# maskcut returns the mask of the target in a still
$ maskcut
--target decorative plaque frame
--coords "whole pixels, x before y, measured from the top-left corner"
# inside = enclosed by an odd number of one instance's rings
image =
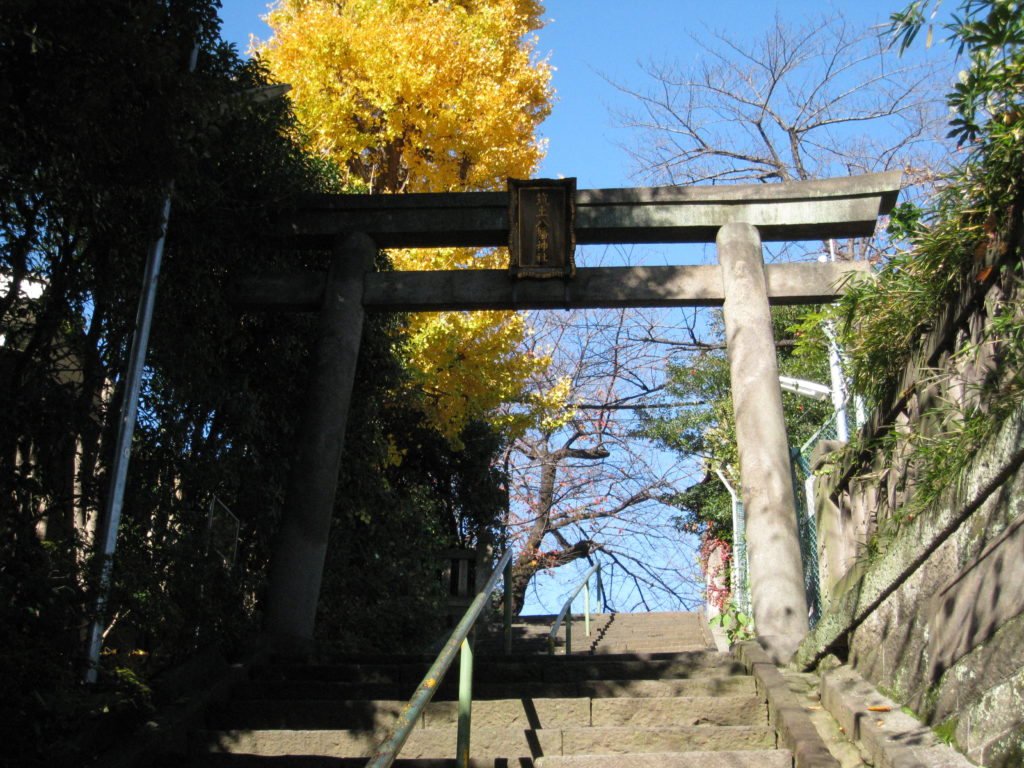
[[[575,274],[575,205],[576,177],[561,179],[508,179],[510,238],[510,274],[516,278],[572,278]]]

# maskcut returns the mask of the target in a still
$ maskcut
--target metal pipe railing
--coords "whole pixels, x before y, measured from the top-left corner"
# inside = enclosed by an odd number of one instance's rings
[[[472,650],[469,635],[486,605],[492,590],[501,576],[508,573],[507,568],[511,561],[512,550],[508,549],[502,557],[487,582],[476,596],[419,685],[413,696],[400,713],[390,736],[379,746],[374,754],[366,764],[367,768],[388,768],[396,758],[412,731],[423,709],[430,701],[454,660],[457,651],[461,650],[458,720],[457,750],[456,759],[459,766],[468,766],[471,722],[472,688]],[[506,606],[511,596],[511,583],[505,583]]]
[[[590,568],[565,602],[549,634],[548,641],[548,655],[553,655],[557,633],[568,613],[568,619],[566,623],[566,639],[565,652],[568,656],[571,652],[571,631],[572,621],[571,606],[572,602],[581,590],[585,590],[585,636],[590,637],[590,601],[589,580],[591,576],[600,571],[600,562]]]
[[[504,567],[504,600],[503,623],[504,649],[505,655],[510,655],[512,651],[512,622],[513,614],[512,591],[513,567],[510,558]]]

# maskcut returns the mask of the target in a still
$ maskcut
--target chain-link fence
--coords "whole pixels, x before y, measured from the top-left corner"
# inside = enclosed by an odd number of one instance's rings
[[[734,497],[733,502],[733,521],[734,531],[732,581],[732,596],[738,610],[750,616],[751,612],[747,563],[746,524],[745,510],[742,502]]]
[[[815,479],[810,467],[809,457],[798,448],[791,452],[791,467],[793,475],[794,495],[805,589],[809,610],[809,627],[814,628],[821,613],[821,602],[819,576],[816,524],[813,507],[813,488]]]

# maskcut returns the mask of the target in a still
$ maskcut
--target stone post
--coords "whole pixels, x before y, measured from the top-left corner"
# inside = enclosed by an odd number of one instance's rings
[[[350,403],[365,313],[362,304],[364,274],[372,269],[377,246],[368,236],[356,233],[344,236],[335,247],[325,286],[304,407],[292,456],[281,526],[275,542],[269,578],[266,628],[279,649],[299,653],[311,650],[315,620]]]
[[[776,662],[786,662],[808,631],[808,607],[805,593],[786,432],[783,414],[775,347],[759,233],[750,224],[730,223],[720,229],[716,239],[724,289],[724,314],[743,496],[747,520],[747,544],[752,607],[759,640]]]

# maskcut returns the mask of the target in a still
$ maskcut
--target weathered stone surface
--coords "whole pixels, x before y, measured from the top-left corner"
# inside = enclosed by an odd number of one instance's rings
[[[311,646],[329,533],[364,316],[362,275],[372,267],[378,247],[367,235],[349,234],[336,242],[318,319],[316,344],[285,495],[281,525],[275,537],[266,597],[266,629],[282,650],[306,652]]]
[[[393,683],[403,680],[403,664],[293,664],[279,663],[274,665],[265,667],[257,671],[261,678],[267,680],[288,680],[365,683]]]
[[[984,548],[1024,513],[1024,477],[1016,471],[1024,461],[1024,409],[1020,409],[1004,421],[997,435],[977,452],[975,461],[955,487],[950,487],[929,512],[903,525],[898,536],[885,541],[885,550],[849,584],[845,593],[835,595],[814,631],[802,644],[794,661],[804,668],[811,668],[832,649],[860,643],[860,664],[870,679],[890,687],[898,684],[891,677],[899,655],[907,662],[899,666],[916,670],[908,678],[920,681],[899,693],[909,701],[928,675],[918,670],[926,656],[923,639],[929,618],[922,610],[936,591],[956,578],[961,567],[979,556]],[[917,646],[898,651],[912,634]],[[849,638],[856,628],[861,640]],[[890,608],[881,611],[883,603],[892,600]]]
[[[862,569],[862,576],[814,634],[836,637],[846,628],[851,660],[862,674],[932,725],[955,728],[957,744],[976,760],[1020,762],[1024,711],[1013,681],[1024,669],[1024,602],[1020,590],[1024,545],[1024,478],[1016,470],[1023,457],[1024,411],[1003,422],[1002,433],[982,449],[960,484],[950,489],[940,503],[887,543],[886,553]]]
[[[925,609],[928,616],[928,678],[937,679],[959,659],[993,636],[997,630],[1011,619],[1024,613],[1024,591],[1020,587],[1024,582],[1024,517],[1020,517],[986,547],[984,551],[938,591]]]
[[[613,614],[608,621],[596,634],[597,640],[591,645],[596,653],[613,653],[617,651],[673,651],[706,649],[711,650],[713,646],[703,617],[695,613],[677,613],[635,614]]]
[[[596,679],[656,679],[716,676],[731,672],[742,673],[742,666],[733,663],[729,657],[722,658],[715,654],[695,654],[686,658],[645,660],[632,660],[593,658],[589,660],[575,660],[571,663],[545,666],[542,672],[544,681],[560,682]]]
[[[721,306],[724,300],[718,266],[711,265],[682,265],[674,266],[604,267],[580,267],[569,285],[560,280],[510,282],[507,270],[450,270],[368,273],[364,279],[363,307],[375,311],[407,311],[638,307]],[[867,272],[867,262],[828,263],[785,263],[768,265],[765,273],[770,304],[816,304],[830,301],[844,293],[844,278],[850,274]],[[316,272],[239,278],[231,286],[233,304],[246,308],[286,311],[311,311],[317,307],[324,292],[324,278]]]
[[[783,670],[783,675],[792,693],[803,707],[808,719],[818,732],[827,749],[842,768],[865,768],[867,756],[851,739],[847,737],[839,724],[831,714],[822,704],[820,692],[821,682],[819,675],[812,673],[798,673]]]
[[[624,698],[596,699],[591,703],[591,724],[595,726],[626,726],[637,727],[682,726],[753,725],[767,725],[767,712],[761,699],[755,696],[719,696],[651,699]]]
[[[500,699],[475,698],[473,710],[472,766],[496,766],[570,754],[601,755],[604,762],[610,753],[662,753],[665,766],[781,766],[790,763],[789,752],[775,752],[776,730],[767,725],[765,702],[755,694],[753,680],[731,654],[703,652],[631,654],[598,658],[481,658],[478,677],[495,681],[474,686],[476,695],[486,691],[504,696]],[[236,689],[232,703],[212,714],[209,723],[230,728],[192,733],[191,748],[200,765],[242,756],[241,764],[326,765],[327,759],[354,766],[377,749],[405,701],[394,700],[340,701],[335,695],[385,684],[363,680],[399,679],[403,686],[422,675],[423,659],[403,656],[381,664],[383,658],[363,657],[342,663],[300,665],[288,664],[259,668],[258,679]],[[409,737],[398,763],[439,766],[454,755],[457,708],[453,701],[430,702]],[[652,622],[652,634],[659,635],[669,626],[674,637],[685,620],[660,618]],[[619,625],[640,637],[646,634],[640,617],[632,617]],[[323,699],[295,697],[302,688],[331,695]],[[750,750],[750,757],[726,759],[740,750]],[[725,750],[725,756],[704,757],[708,750]],[[569,677],[561,682],[545,682],[544,677]]]
[[[474,680],[474,699],[495,699],[528,697],[533,698],[549,696],[559,698],[570,698],[585,694],[581,694],[581,687],[584,683],[573,681],[561,683],[547,683],[537,680],[525,680],[518,682],[512,681],[496,683],[478,683]],[[435,701],[441,700],[437,695]],[[453,695],[446,698],[455,698]]]
[[[822,681],[822,701],[850,737],[859,740],[877,768],[970,768],[971,764],[962,754],[940,742],[932,730],[901,710],[898,704],[881,694],[850,667],[840,667],[824,673]]]
[[[748,751],[695,751],[684,753],[656,753],[621,755],[595,755],[544,757],[535,762],[536,768],[792,768],[792,756],[787,750],[752,750]]]
[[[775,747],[775,730],[766,726],[704,726],[684,727],[663,725],[659,727],[593,727],[526,729],[473,727],[473,755],[512,758],[546,755],[708,750],[770,749]],[[269,757],[292,755],[313,755],[339,757],[369,756],[385,735],[382,731],[332,730],[238,730],[200,735],[196,742],[196,750],[218,753],[247,754]],[[403,758],[449,758],[454,747],[454,731],[450,728],[417,728],[410,736],[402,752]]]
[[[562,754],[564,730],[558,729],[521,730],[515,729],[473,728],[471,747],[472,754],[477,757],[527,758],[536,757],[545,754]],[[450,729],[417,730],[411,736],[401,754],[403,758],[420,758],[452,757],[455,753],[455,732]]]
[[[712,265],[683,265],[679,266],[580,267],[571,281],[551,280],[510,282],[506,270],[459,270],[420,272],[382,272],[366,274],[364,305],[370,311],[407,311],[645,307],[722,306],[724,300],[719,267]],[[842,294],[845,275],[865,272],[866,261],[829,264],[807,263],[772,264],[766,268],[767,294],[770,303],[791,305],[829,302]],[[237,287],[239,304],[250,305],[273,298],[255,280]],[[308,295],[308,278],[304,278],[292,292],[281,292],[276,299],[288,308],[301,307],[303,295]]]
[[[747,520],[747,549],[752,608],[759,636],[773,638],[773,655],[778,661],[788,659],[808,630],[808,612],[796,519],[789,450],[783,413],[771,314],[767,299],[761,243],[756,227],[737,223],[724,225],[716,237],[725,300],[723,308],[733,399],[733,408],[744,503]]]
[[[995,688],[1019,675],[1024,667],[1024,614],[1008,622],[981,647],[975,649],[947,671],[942,684],[928,702],[934,702],[930,717],[933,722],[943,722],[957,715],[965,706],[965,702],[981,702],[989,689]],[[1024,711],[1023,705],[1018,707],[1011,707],[1008,711]]]
[[[958,744],[972,760],[989,768],[1020,768],[1024,763],[1024,727],[1021,722],[1024,705],[1024,664],[1015,674],[998,684],[989,687],[979,699],[960,712],[956,723],[955,736]]]
[[[832,756],[817,730],[812,723],[782,674],[757,642],[750,641],[737,645],[737,651],[742,661],[757,681],[758,692],[767,699],[769,720],[779,732],[779,745],[793,752],[795,768],[838,768],[838,763]]]
[[[664,643],[626,643],[622,645],[604,646],[594,649],[594,655],[601,656],[611,653],[645,653],[671,647],[677,650],[698,650],[704,646],[700,645],[681,645],[677,643]]]
[[[707,242],[713,239],[717,229],[730,222],[745,222],[758,226],[766,241],[871,236],[879,216],[887,213],[895,202],[902,174],[897,171],[862,176],[775,184],[636,188],[632,189],[582,190],[577,191],[577,243]],[[312,197],[302,211],[283,224],[281,231],[302,245],[315,245],[341,231],[366,231],[384,247],[482,246],[508,245],[508,194],[500,192],[387,195],[333,195]]]
[[[776,744],[775,730],[769,727],[743,726],[725,726],[713,728],[696,726],[697,727],[621,728],[609,727],[601,728],[573,729],[563,731],[563,754],[620,754],[636,752],[676,752],[692,750],[733,750],[774,748]]]
[[[357,683],[322,681],[290,680],[249,680],[238,683],[234,689],[233,694],[238,699],[284,699],[305,697],[323,701],[332,700],[395,700],[407,697],[408,691],[400,685],[389,683]]]
[[[616,680],[594,681],[579,684],[580,695],[595,697],[613,697],[622,696],[635,698],[648,697],[693,696],[747,696],[756,693],[753,677],[736,675],[731,677],[708,676],[703,678],[656,680]]]
[[[472,710],[473,728],[516,728],[533,729],[542,728],[583,727],[591,724],[590,700],[585,698],[525,698],[490,701],[475,701]],[[456,724],[458,719],[457,702],[431,702],[424,711],[424,725],[428,728],[440,728]]]
[[[243,728],[255,730],[296,728],[311,729],[349,729],[372,730],[386,728],[393,724],[405,702],[393,700],[378,701],[364,700],[319,700],[313,699],[241,700],[237,698],[217,708],[208,715],[209,726],[216,728],[222,727]]]
[[[234,730],[198,737],[198,743],[208,744],[206,751],[216,753],[247,754],[271,757],[293,755],[317,755],[338,757],[370,755],[385,735],[385,731],[339,730],[276,730]]]

